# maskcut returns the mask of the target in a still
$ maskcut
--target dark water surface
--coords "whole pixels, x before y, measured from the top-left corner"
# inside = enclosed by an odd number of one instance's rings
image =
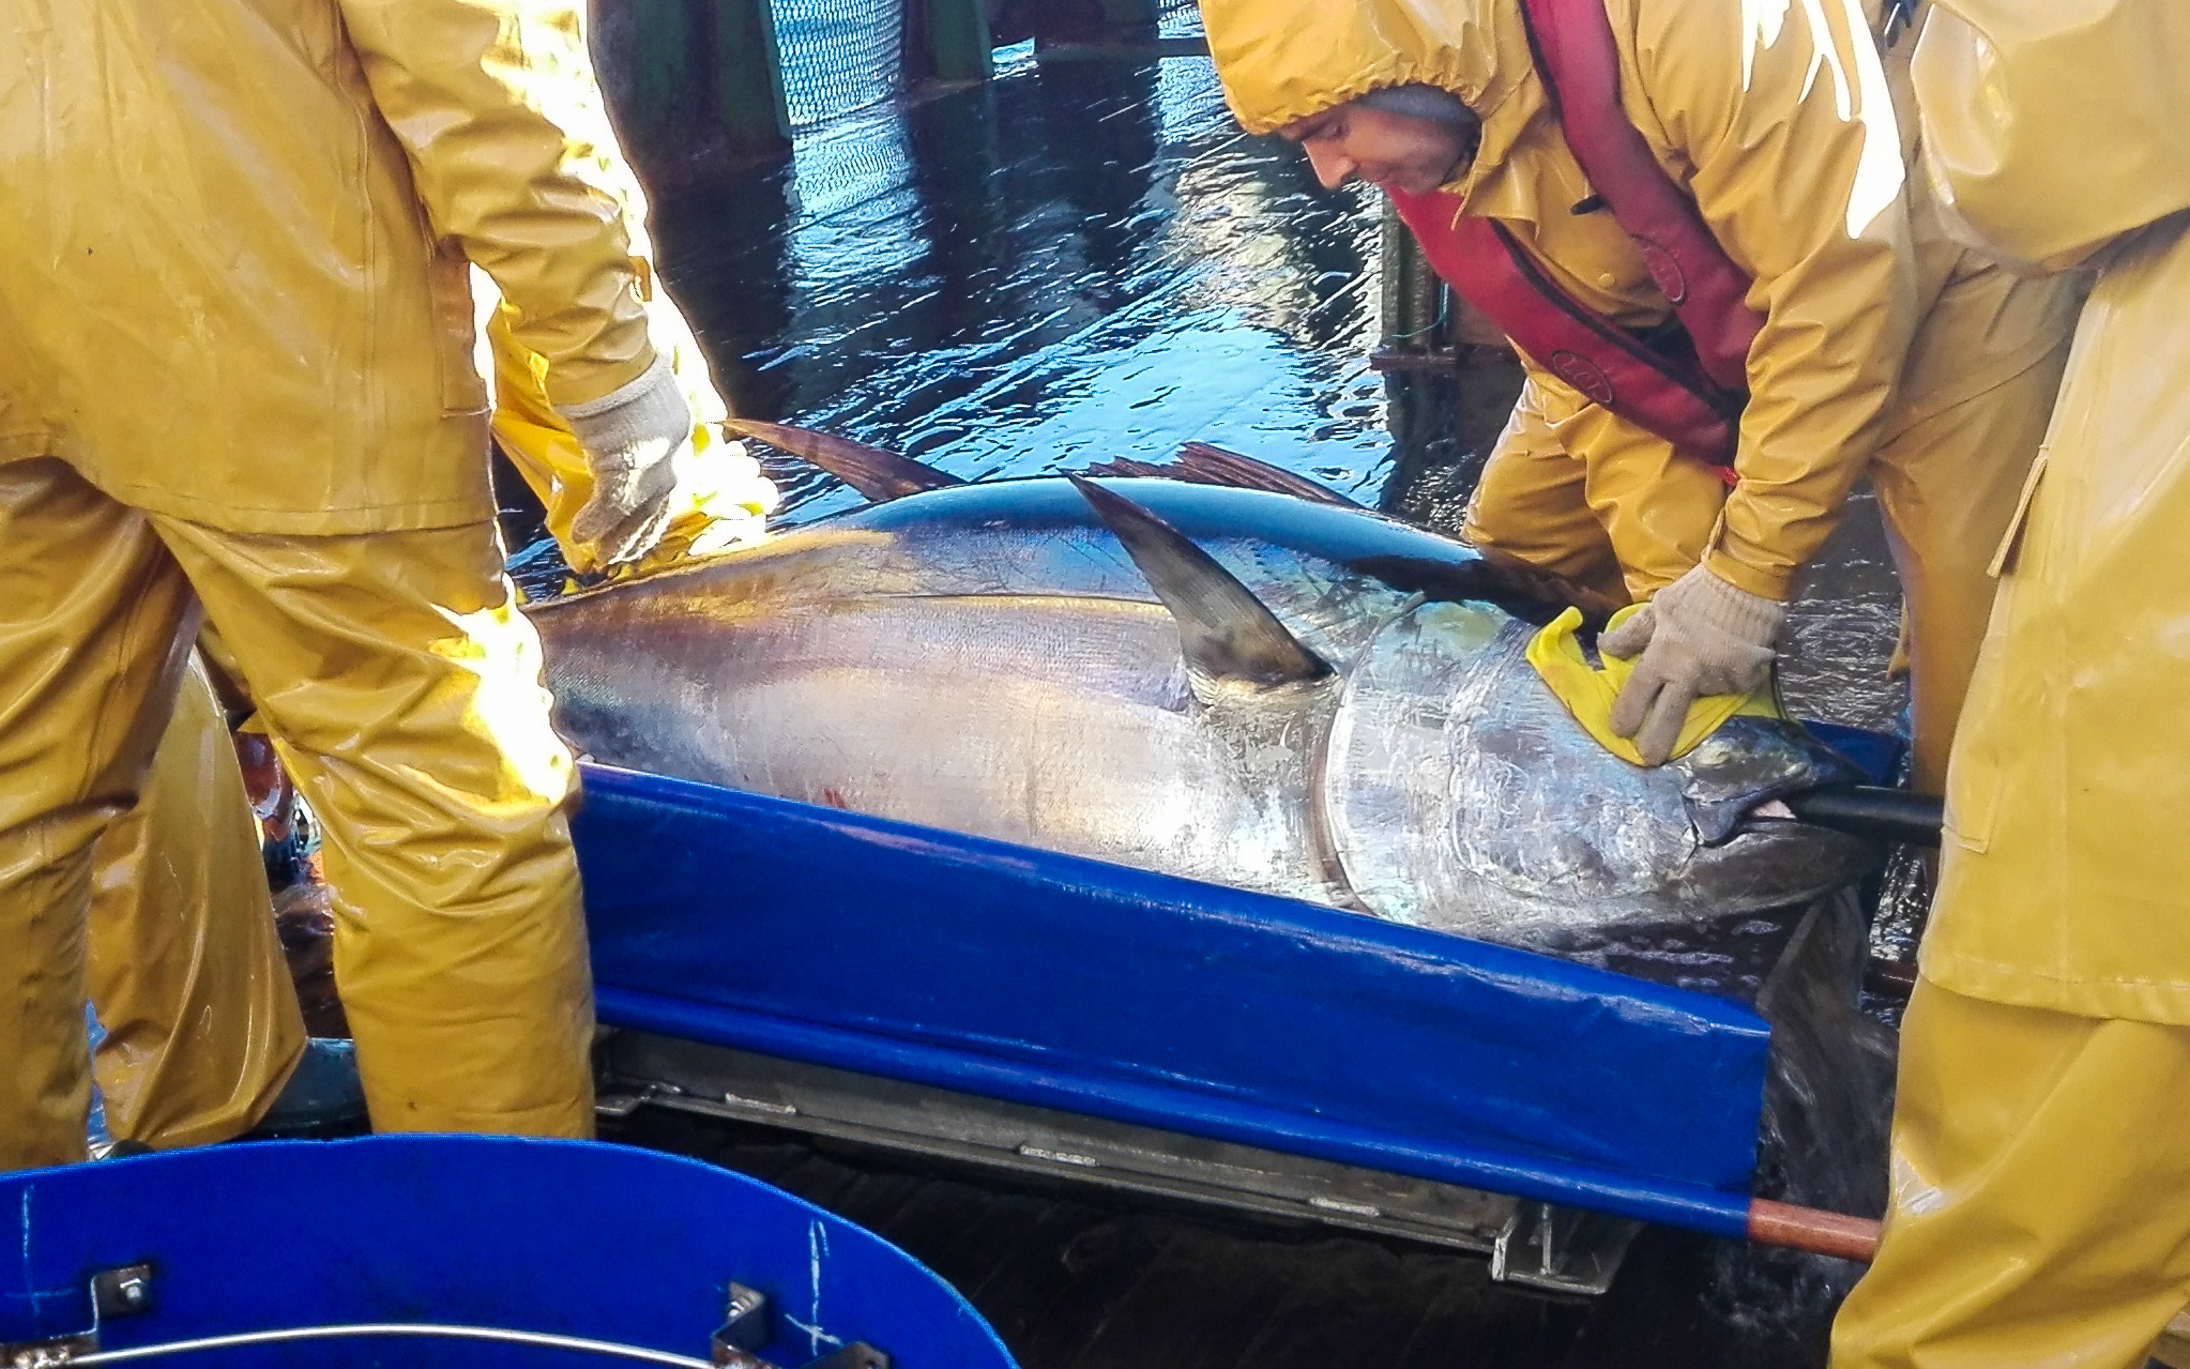
[[[1189,437],[1230,445],[1373,499],[1387,452],[1382,381],[1367,363],[1377,332],[1376,218],[1361,195],[1322,193],[1293,148],[1240,135],[1223,107],[1207,58],[1030,61],[989,85],[859,114],[802,136],[793,167],[665,202],[658,216],[664,267],[741,413],[800,423],[920,456],[959,475],[1032,474],[1118,455],[1164,457]],[[784,474],[791,516],[805,518],[848,502],[826,477],[796,468]]]
[[[1449,478],[1423,496],[1387,429],[1394,402],[1368,360],[1379,336],[1378,213],[1372,192],[1322,192],[1294,147],[1241,135],[1225,110],[1207,58],[1079,54],[1040,61],[1016,51],[991,84],[804,122],[792,163],[684,188],[656,205],[660,261],[740,414],[801,424],[916,455],[962,477],[1035,474],[1123,455],[1162,460],[1188,438],[1216,442],[1310,475],[1367,503],[1414,509],[1449,527],[1466,489]],[[1488,1284],[1482,1261],[1314,1231],[1275,1232],[1123,1207],[1094,1193],[1060,1197],[911,1171],[708,1124],[660,1118],[627,1125],[627,1139],[695,1153],[762,1174],[883,1231],[951,1277],[993,1318],[1030,1369],[1293,1364],[1725,1369],[1823,1365],[1825,1323],[1848,1269],[1664,1231],[1645,1235],[1612,1295],[1595,1305],[1553,1303]],[[1900,698],[1882,679],[1899,605],[1883,539],[1866,495],[1809,579],[1794,618],[1788,701],[1810,716],[1890,727]],[[775,467],[793,521],[855,503],[831,478],[788,462]],[[527,554],[533,587],[555,580],[550,548]],[[637,147],[642,165],[677,149]]]

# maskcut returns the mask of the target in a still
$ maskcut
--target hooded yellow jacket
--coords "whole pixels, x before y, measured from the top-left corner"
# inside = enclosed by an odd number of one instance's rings
[[[0,304],[0,459],[58,455],[117,500],[243,533],[332,534],[456,525],[493,516],[485,460],[487,395],[472,361],[467,259],[496,279],[523,346],[546,360],[545,392],[558,404],[600,398],[650,366],[641,203],[600,106],[574,3],[544,0],[0,0]]]
[[[2170,0],[2049,0],[2045,5],[2008,5],[1996,0],[1939,0],[1918,48],[1915,77],[1922,104],[1926,167],[1940,199],[1969,239],[2003,258],[2047,265],[2084,261],[2100,246],[2190,207],[2190,70],[2190,8]]]
[[[1920,310],[1954,268],[1954,253],[1919,243],[1904,172],[1907,149],[1866,13],[1850,0],[1737,5],[1676,0],[1604,0],[1620,57],[1620,102],[1662,167],[1692,194],[1722,247],[1755,281],[1748,300],[1767,320],[1752,350],[1733,489],[1704,558],[1715,573],[1751,592],[1784,599],[1794,570],[1822,544],[1848,491],[1883,438],[1911,416],[1888,413]],[[1652,327],[1672,314],[1632,242],[1607,211],[1575,212],[1592,191],[1561,136],[1530,56],[1517,0],[1203,0],[1203,12],[1228,101],[1249,132],[1268,132],[1381,86],[1423,81],[1454,92],[1482,118],[1480,148],[1453,186],[1472,213],[1500,219],[1576,299],[1625,325]],[[1588,403],[1557,379],[1531,369],[1540,412],[1572,415]],[[1944,405],[2000,377],[1959,375]],[[2006,375],[2057,341],[2049,338],[1992,369]]]

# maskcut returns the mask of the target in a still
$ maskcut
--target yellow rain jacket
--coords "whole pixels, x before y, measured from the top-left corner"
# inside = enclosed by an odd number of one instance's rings
[[[2190,704],[2180,683],[2190,666],[2190,593],[2181,570],[2190,507],[2190,217],[2190,8],[2175,0],[1940,0],[1913,59],[1931,173],[1971,234],[2025,263],[2083,261],[2097,270],[2023,517],[2001,550],[2003,581],[1950,769],[1940,883],[1902,1036],[1891,1205],[1878,1257],[1835,1321],[1833,1369],[2136,1368],[2190,1295],[2190,956],[2181,814],[2190,808]],[[2181,1343],[2159,1352],[2181,1364]]]
[[[338,924],[335,952],[375,1127],[577,1135],[591,1131],[591,1008],[577,874],[566,821],[571,759],[549,727],[535,640],[504,574],[488,485],[486,391],[472,360],[471,262],[492,276],[545,399],[563,406],[605,396],[654,364],[638,197],[605,119],[572,0],[0,0],[0,363],[0,774],[0,999],[0,1168],[60,1161],[82,1152],[82,914],[91,840],[137,794],[169,690],[170,645],[194,630],[195,604],[225,636],[293,773],[323,819]]]
[[[1747,301],[1767,319],[1751,351],[1732,491],[1714,473],[1535,366],[1478,489],[1467,528],[1473,540],[1603,592],[1644,599],[1700,562],[1738,588],[1779,600],[1831,530],[1855,480],[1871,473],[1892,526],[1911,621],[1918,786],[1935,789],[1991,599],[1986,562],[2010,513],[2048,410],[2076,299],[2070,284],[2014,281],[1947,238],[1906,175],[1914,121],[1896,118],[1900,53],[1881,61],[1866,10],[1852,0],[1695,3],[1691,0],[1604,0],[1620,59],[1620,103],[1663,169],[1689,191],[1722,247],[1755,281]],[[1592,191],[1564,141],[1531,58],[1517,0],[1202,0],[1212,49],[1231,106],[1249,132],[1270,132],[1378,87],[1422,81],[1454,92],[1482,118],[1479,149],[1451,186],[1472,213],[1497,218],[1577,301],[1626,326],[1651,329],[1673,318],[1633,242],[1608,211],[1576,212]]]
[[[60,455],[96,486],[132,506],[242,532],[334,534],[453,526],[494,516],[484,463],[488,396],[473,363],[469,261],[489,272],[510,307],[513,336],[545,362],[544,393],[559,405],[599,399],[651,365],[639,200],[600,106],[572,0],[193,0],[183,3],[0,0],[0,194],[38,198],[41,214],[0,216],[0,434]],[[128,274],[72,269],[106,252],[136,265]]]
[[[2004,253],[2027,261],[2086,257],[2098,269],[2022,528],[2018,531],[1950,777],[1941,886],[1923,953],[1924,975],[1951,990],[1997,1002],[2190,1026],[2190,867],[2180,827],[2190,804],[2190,594],[2182,568],[2190,521],[2190,120],[2190,8],[2175,0],[2049,0],[2044,6],[1953,0],[1916,58],[1937,173],[1972,228]],[[2060,80],[2061,71],[2105,72],[2104,79]]]

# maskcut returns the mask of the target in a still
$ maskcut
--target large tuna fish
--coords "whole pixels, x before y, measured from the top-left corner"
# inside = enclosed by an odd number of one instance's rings
[[[1746,823],[1749,810],[1777,796],[1853,778],[1848,766],[1789,723],[1738,718],[1676,764],[1645,770],[1608,755],[1575,724],[1523,658],[1524,644],[1557,606],[1523,598],[1468,547],[1328,497],[1156,479],[1024,479],[932,489],[949,478],[909,463],[858,483],[890,497],[686,571],[542,605],[536,613],[562,729],[578,749],[604,762],[870,813],[1358,910],[1397,921],[1545,948],[1617,923],[1688,921],[1798,903],[1848,880],[1870,856],[1865,842],[1798,823]]]

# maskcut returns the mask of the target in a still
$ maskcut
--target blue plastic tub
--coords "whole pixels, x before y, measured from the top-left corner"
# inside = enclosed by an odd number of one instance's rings
[[[482,1366],[539,1369],[647,1363],[708,1365],[736,1285],[766,1298],[760,1313],[743,1315],[726,1340],[769,1364],[795,1369],[837,1353],[837,1364],[874,1363],[849,1347],[872,1346],[896,1369],[1011,1369],[1011,1357],[969,1304],[918,1262],[866,1230],[755,1180],[677,1157],[596,1144],[467,1137],[416,1136],[225,1146],[0,1177],[0,1221],[15,1225],[0,1259],[0,1365],[28,1346],[96,1334],[73,1362],[210,1366]],[[153,1355],[146,1348],[266,1332],[365,1325],[384,1329],[252,1345],[219,1344]],[[547,1347],[540,1336],[600,1343],[595,1348]],[[500,1334],[421,1333],[434,1326]]]

